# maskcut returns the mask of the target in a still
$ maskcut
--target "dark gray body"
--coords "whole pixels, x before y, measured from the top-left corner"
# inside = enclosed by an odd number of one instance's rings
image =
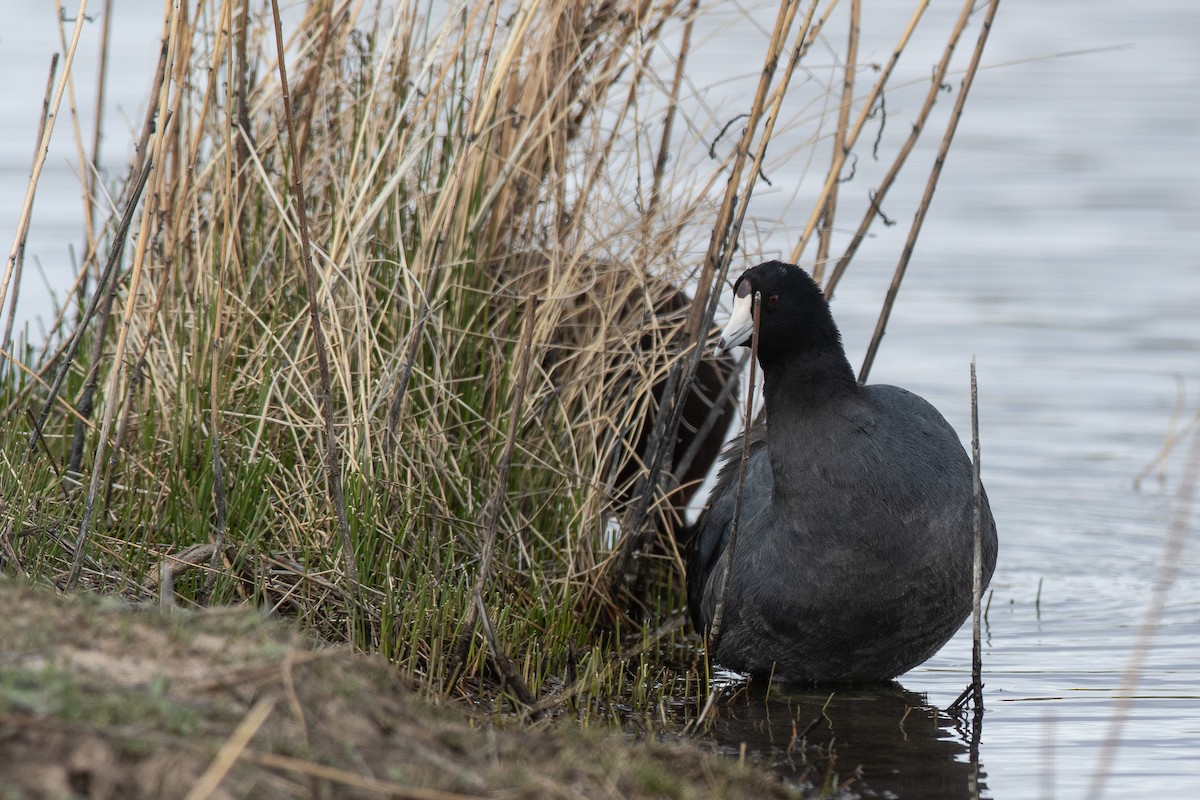
[[[927,660],[956,632],[972,610],[973,484],[971,463],[954,430],[934,407],[918,396],[894,386],[853,384],[847,366],[825,364],[845,355],[830,353],[766,373],[767,420],[753,429],[732,572],[715,662],[733,670],[803,682],[856,682],[888,680]],[[709,631],[721,583],[721,555],[728,543],[735,502],[741,438],[731,447],[710,501],[696,525],[687,556],[689,609],[698,631]],[[984,586],[992,575],[997,553],[996,529],[985,494],[981,503]],[[840,379],[823,379],[833,370]]]

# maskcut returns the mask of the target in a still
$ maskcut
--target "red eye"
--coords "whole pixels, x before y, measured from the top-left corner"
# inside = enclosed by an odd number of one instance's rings
[[[768,305],[777,305],[780,300],[780,296],[777,294],[772,294],[768,296],[767,301]]]

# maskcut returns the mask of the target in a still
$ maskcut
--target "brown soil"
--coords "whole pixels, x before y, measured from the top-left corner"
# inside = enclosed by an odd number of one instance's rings
[[[149,798],[227,799],[232,798],[405,798],[441,800],[463,797],[546,798],[620,798],[795,797],[796,793],[771,776],[681,743],[640,741],[563,724],[548,730],[493,723],[420,697],[385,662],[307,641],[283,624],[247,609],[165,613],[91,595],[65,597],[0,579],[0,800],[35,798],[106,800]]]

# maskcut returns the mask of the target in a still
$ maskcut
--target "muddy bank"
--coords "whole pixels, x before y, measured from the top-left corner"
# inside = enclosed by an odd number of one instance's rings
[[[684,744],[630,740],[566,725],[544,730],[494,724],[422,698],[383,661],[359,656],[339,647],[319,648],[279,622],[245,609],[166,613],[96,596],[60,597],[49,591],[0,580],[0,774],[4,798],[303,798],[608,797],[616,798],[795,797],[799,795],[770,776]]]

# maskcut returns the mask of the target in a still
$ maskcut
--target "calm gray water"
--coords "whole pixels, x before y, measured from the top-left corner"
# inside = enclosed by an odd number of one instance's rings
[[[1139,683],[1125,688],[1121,679],[1157,574],[1183,460],[1171,460],[1164,485],[1153,479],[1134,490],[1134,478],[1162,444],[1182,382],[1194,413],[1200,394],[1200,206],[1197,194],[1200,111],[1200,7],[1158,1],[1130,8],[1108,3],[1004,0],[976,82],[871,379],[906,386],[931,399],[969,440],[969,362],[978,358],[984,476],[1002,537],[984,648],[987,711],[979,740],[982,797],[1086,797],[1117,697],[1134,698],[1105,795],[1200,797],[1200,570],[1193,512],[1190,539]],[[813,731],[844,742],[837,766],[843,777],[863,763],[865,788],[906,798],[971,797],[968,730],[923,708],[898,725],[905,705],[947,706],[969,679],[970,637],[966,629],[929,663],[899,679],[908,694],[835,696],[829,721]],[[860,363],[944,123],[938,123],[925,147],[911,158],[912,181],[891,194],[884,210],[900,223],[863,248],[832,302],[853,363]],[[795,721],[807,726],[829,695],[819,693],[785,700],[732,700],[713,736],[732,752],[743,739],[782,763]],[[883,60],[911,3],[865,3],[863,58]],[[890,129],[904,136],[926,86],[920,85],[889,98]],[[802,192],[789,212],[785,191],[757,196],[764,213],[802,225],[809,205]],[[942,44],[935,35],[920,40],[901,74],[918,80],[927,76]],[[760,34],[723,29],[711,44],[714,53],[758,53]],[[931,33],[944,31],[958,4],[934,4]],[[767,242],[786,255],[792,244],[785,231]],[[767,170],[768,177],[787,173],[787,161]]]
[[[787,750],[793,731],[821,717],[808,743],[833,743],[842,778],[863,767],[851,790],[905,798],[1085,798],[1118,697],[1133,698],[1105,795],[1200,797],[1200,560],[1193,512],[1190,538],[1138,684],[1124,687],[1121,679],[1156,579],[1182,465],[1178,456],[1168,463],[1165,483],[1152,478],[1135,491],[1134,478],[1161,446],[1182,384],[1194,411],[1200,395],[1200,161],[1195,154],[1200,126],[1200,5],[1155,0],[1137,5],[1067,0],[1004,0],[985,59],[871,378],[923,393],[969,438],[969,362],[978,358],[984,477],[1000,529],[1001,557],[992,586],[984,655],[987,709],[981,730],[938,714],[969,681],[970,640],[966,632],[892,689],[839,693],[825,709],[828,693],[766,698],[739,693],[720,706],[710,736],[723,749],[746,749],[812,781],[824,768],[812,751]],[[10,0],[0,50],[6,114],[0,125],[0,238],[8,245],[23,192],[47,62],[58,41],[49,2]],[[900,224],[876,231],[837,292],[833,305],[853,363],[860,362],[952,99],[947,93],[926,145],[911,157],[912,181],[895,188],[884,210]],[[63,124],[41,189],[29,251],[44,267],[46,282],[33,273],[22,288],[26,320],[46,312],[49,290],[62,291],[71,272],[67,244],[80,240],[70,141]],[[105,163],[120,177],[157,45],[159,0],[118,0],[114,31],[119,43]],[[725,3],[719,25],[707,25],[695,84],[716,86],[704,95],[718,127],[735,113],[758,69],[765,36],[734,4]],[[772,234],[746,242],[766,256],[788,253],[821,174],[783,141],[765,170],[776,186],[756,194],[752,212]],[[894,82],[913,82],[889,96],[887,137],[905,135],[957,4],[934,3],[928,35],[915,41]],[[911,4],[905,0],[867,0],[862,59],[883,61]],[[834,60],[830,52],[814,54],[812,75],[794,85],[797,98],[820,90]],[[879,169],[864,161],[844,197],[865,193]],[[978,787],[972,785],[971,734],[977,733]],[[839,47],[844,34],[838,26],[829,47]]]

